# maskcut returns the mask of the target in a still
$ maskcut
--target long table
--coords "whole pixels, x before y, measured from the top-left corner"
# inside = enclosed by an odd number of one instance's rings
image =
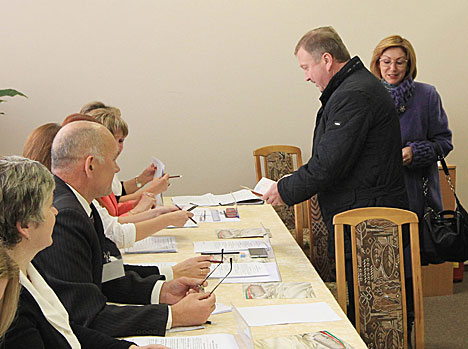
[[[214,229],[225,228],[237,228],[260,227],[262,223],[272,234],[271,242],[283,282],[311,282],[317,298],[301,299],[261,299],[247,300],[243,293],[242,284],[221,284],[215,292],[218,302],[228,305],[231,303],[237,307],[245,307],[284,304],[326,302],[338,315],[343,320],[328,322],[291,324],[257,327],[251,328],[254,339],[260,339],[327,330],[350,344],[355,348],[367,348],[362,340],[344,313],[307,258],[276,213],[270,205],[246,205],[238,207],[241,222],[223,223],[200,223],[198,228],[165,229],[157,233],[158,236],[175,236],[178,247],[178,253],[145,254],[127,254],[123,256],[125,263],[172,262],[179,262],[187,258],[195,256],[193,248],[193,241],[199,241],[218,240]],[[168,336],[185,336],[220,333],[230,333],[235,334],[237,330],[232,313],[224,313],[211,316],[212,325],[205,325],[206,329],[166,334]],[[210,289],[219,279],[211,281]]]

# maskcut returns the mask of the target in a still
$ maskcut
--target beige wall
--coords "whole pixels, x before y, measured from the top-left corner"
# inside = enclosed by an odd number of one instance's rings
[[[352,55],[359,55],[367,65],[373,48],[381,38],[396,33],[403,35],[413,43],[418,55],[418,80],[435,85],[442,97],[454,135],[455,150],[449,157],[449,162],[458,166],[459,197],[468,203],[468,160],[465,154],[468,147],[466,112],[468,108],[468,58],[466,16],[468,5],[466,1],[341,1],[260,0],[242,1],[219,0],[205,1],[182,0],[84,1],[47,0],[43,1],[5,0],[0,2],[1,53],[1,87],[14,87],[27,94],[29,99],[14,98],[0,105],[7,117],[0,117],[0,154],[21,154],[24,139],[31,130],[43,123],[62,120],[66,115],[79,110],[83,103],[96,99],[120,107],[130,127],[126,148],[120,159],[122,179],[133,176],[146,166],[153,155],[164,161],[170,173],[184,175],[183,179],[173,181],[168,194],[224,193],[255,182],[252,149],[269,144],[292,144],[301,146],[306,160],[310,156],[311,138],[320,94],[314,85],[307,84],[292,52],[297,41],[307,30],[324,25],[333,25],[342,36]]]

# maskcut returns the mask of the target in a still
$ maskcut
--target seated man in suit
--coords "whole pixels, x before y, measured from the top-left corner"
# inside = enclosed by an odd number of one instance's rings
[[[53,245],[36,255],[33,262],[41,271],[68,311],[71,321],[117,337],[140,335],[164,335],[166,329],[178,326],[196,325],[204,323],[215,307],[215,296],[200,292],[199,285],[203,279],[181,278],[165,282],[163,276],[153,273],[153,269],[137,268],[124,268],[119,250],[113,242],[105,237],[101,220],[92,200],[110,193],[114,174],[120,170],[116,162],[118,150],[111,133],[102,125],[86,121],[78,121],[63,127],[55,137],[52,147],[52,171],[55,176],[56,188],[54,194],[54,205],[58,211],[53,234]],[[185,220],[190,216],[191,212],[179,211],[171,213],[186,215]],[[120,306],[107,304],[107,301],[134,305]]]

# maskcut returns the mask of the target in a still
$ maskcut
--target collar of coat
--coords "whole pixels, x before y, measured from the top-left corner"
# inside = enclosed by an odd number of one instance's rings
[[[347,77],[356,71],[363,68],[363,64],[359,57],[355,56],[344,65],[332,78],[322,93],[320,100],[322,102],[322,106],[325,106],[332,94]]]

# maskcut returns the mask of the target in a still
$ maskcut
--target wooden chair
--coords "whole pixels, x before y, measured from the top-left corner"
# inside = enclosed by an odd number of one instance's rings
[[[257,180],[258,182],[263,176],[274,180],[278,180],[283,176],[292,172],[302,165],[302,157],[300,148],[288,145],[271,145],[256,149],[253,153],[255,160],[255,165]],[[307,226],[308,217],[307,202],[294,205],[293,211],[287,207],[274,207],[289,229],[294,229],[296,234],[296,242],[303,248],[303,234],[304,226]],[[263,157],[263,169],[261,159]],[[292,160],[295,156],[295,161]]]
[[[407,348],[408,340],[405,285],[403,255],[402,224],[410,224],[410,240],[412,268],[415,320],[414,332],[416,349],[424,348],[424,331],[420,253],[418,229],[418,219],[415,213],[399,209],[375,207],[351,210],[335,215],[333,222],[335,226],[336,269],[338,301],[342,309],[346,314],[346,288],[344,242],[344,225],[349,225],[351,229],[351,238],[354,294],[348,297],[354,297],[356,320],[356,328],[369,348]]]

